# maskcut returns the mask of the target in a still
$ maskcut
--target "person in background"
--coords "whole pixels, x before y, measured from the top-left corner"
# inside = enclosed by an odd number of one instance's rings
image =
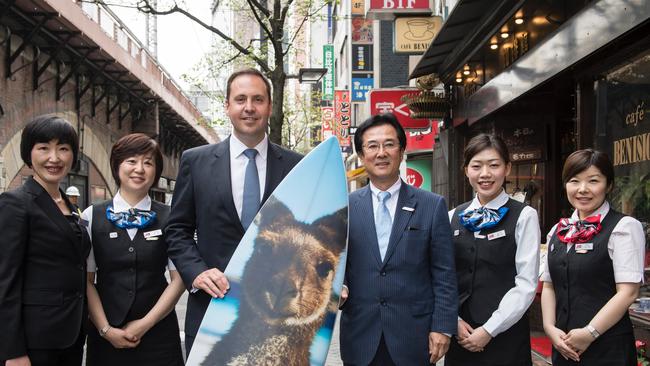
[[[73,206],[59,186],[77,160],[78,154],[78,138],[73,126],[67,121],[52,114],[38,117],[26,124],[22,132],[20,150],[22,160],[34,172],[20,188],[0,194],[0,330],[0,365],[13,366],[70,366],[81,365],[85,338],[84,323],[87,316],[86,291],[86,259],[90,251],[90,241],[78,215],[73,215]]]
[[[486,366],[497,365],[531,365],[530,332],[526,312],[534,299],[538,281],[540,230],[537,212],[532,208],[509,197],[504,188],[505,180],[511,169],[508,150],[502,139],[494,135],[480,134],[470,140],[464,149],[464,171],[476,195],[473,200],[460,205],[449,212],[455,251],[459,303],[458,334],[445,358],[445,365],[451,366],[476,365]]]
[[[567,365],[637,365],[634,335],[628,309],[638,296],[640,285],[643,281],[645,249],[645,237],[641,222],[612,209],[606,198],[614,186],[614,168],[606,153],[590,149],[574,151],[566,160],[561,175],[569,203],[575,210],[570,218],[563,218],[548,233],[548,261],[543,275],[542,308],[544,330],[553,344],[553,365]]]
[[[169,213],[169,207],[152,200],[148,194],[149,190],[159,180],[163,167],[163,158],[157,142],[145,134],[137,133],[121,137],[111,149],[110,164],[114,180],[119,189],[113,199],[87,208],[81,216],[87,221],[93,249],[88,259],[88,296],[90,317],[97,331],[89,333],[87,349],[87,366],[111,365],[126,366],[179,366],[183,364],[178,323],[174,307],[183,291],[182,280],[167,256],[167,244],[161,235]],[[170,283],[165,277],[165,271],[169,271]]]
[[[76,212],[79,206],[78,201],[80,196],[80,192],[78,188],[74,186],[70,186],[66,189],[65,193],[68,198],[70,202],[74,207]]]

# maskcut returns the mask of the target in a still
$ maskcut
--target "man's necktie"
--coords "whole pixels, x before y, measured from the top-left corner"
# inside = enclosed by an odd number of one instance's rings
[[[260,203],[260,193],[259,178],[255,158],[257,154],[257,149],[246,149],[243,153],[248,159],[248,161],[245,172],[243,198],[241,216],[241,222],[245,231],[247,229],[257,213]]]
[[[375,220],[375,224],[379,249],[382,261],[383,261],[388,247],[392,226],[392,220],[388,209],[385,202],[390,198],[391,193],[382,191],[378,193],[378,205]]]

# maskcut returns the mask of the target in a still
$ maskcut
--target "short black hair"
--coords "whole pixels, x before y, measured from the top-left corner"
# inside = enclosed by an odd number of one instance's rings
[[[163,157],[158,143],[154,139],[143,133],[133,133],[122,137],[112,146],[110,157],[110,163],[112,175],[117,186],[121,186],[121,182],[119,178],[119,167],[122,162],[131,157],[139,155],[151,154],[155,162],[155,176],[152,183],[152,187],[156,186],[161,176],[163,168]]]
[[[594,149],[581,149],[583,150],[578,150],[569,155],[564,164],[562,174],[562,182],[565,186],[570,179],[588,169],[589,167],[594,166],[606,177],[608,189],[609,188],[613,187],[615,177],[614,168],[608,154]]]
[[[385,114],[379,114],[372,116],[359,125],[354,136],[354,145],[357,155],[361,156],[363,155],[362,146],[363,142],[362,137],[366,130],[373,127],[384,125],[390,125],[395,128],[400,146],[400,150],[405,151],[407,143],[405,131],[393,113],[387,113]]]
[[[491,134],[481,133],[470,139],[464,150],[464,161],[463,168],[467,167],[474,156],[487,149],[493,149],[497,152],[504,162],[506,164],[510,163],[510,155],[507,146],[501,137]]]
[[[20,151],[22,160],[28,167],[32,168],[31,153],[34,146],[38,143],[48,143],[53,140],[58,140],[58,144],[70,144],[73,154],[73,169],[78,161],[79,143],[78,136],[73,126],[66,120],[61,117],[51,114],[36,117],[25,125],[21,137]]]
[[[227,82],[226,96],[226,100],[228,103],[231,91],[231,85],[236,78],[240,76],[246,75],[255,76],[259,77],[264,83],[266,87],[266,93],[270,104],[272,100],[271,95],[271,85],[267,77],[263,73],[256,69],[252,68],[246,68],[237,71],[231,74],[228,79]]]

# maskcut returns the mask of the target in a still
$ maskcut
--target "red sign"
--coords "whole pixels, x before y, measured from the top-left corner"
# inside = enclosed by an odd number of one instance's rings
[[[333,107],[321,107],[322,125],[321,134],[322,142],[333,135],[333,125],[335,122],[335,118],[334,111]]]
[[[401,97],[406,94],[411,94],[418,91],[415,89],[373,89],[368,93],[370,102],[371,111],[371,115],[389,113],[393,113],[397,118],[401,125],[406,129],[418,129],[429,128],[431,124],[429,119],[415,119],[411,118],[411,111],[406,104],[401,101]]]
[[[406,152],[409,153],[419,151],[431,151],[435,144],[435,137],[437,134],[437,121],[433,121],[432,126],[425,130],[406,130],[407,143]]]
[[[351,125],[351,113],[350,92],[347,90],[335,90],[335,105],[334,109],[335,113],[335,119],[334,134],[338,137],[340,146],[341,146],[343,151],[349,151],[351,147],[351,140],[349,134],[349,128]]]
[[[431,11],[431,0],[370,0],[370,4],[369,11],[378,10],[389,10],[397,12],[405,10],[408,11]]]
[[[421,174],[416,170],[407,167],[406,172],[406,183],[413,186],[420,188],[424,180]]]

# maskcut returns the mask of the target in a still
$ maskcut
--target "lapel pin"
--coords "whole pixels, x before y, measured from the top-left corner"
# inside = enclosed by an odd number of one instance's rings
[[[414,208],[405,206],[404,207],[403,205],[402,210],[410,212],[413,212],[414,210]]]
[[[110,238],[116,238],[118,237],[118,233],[116,232],[110,232],[109,235]]]

